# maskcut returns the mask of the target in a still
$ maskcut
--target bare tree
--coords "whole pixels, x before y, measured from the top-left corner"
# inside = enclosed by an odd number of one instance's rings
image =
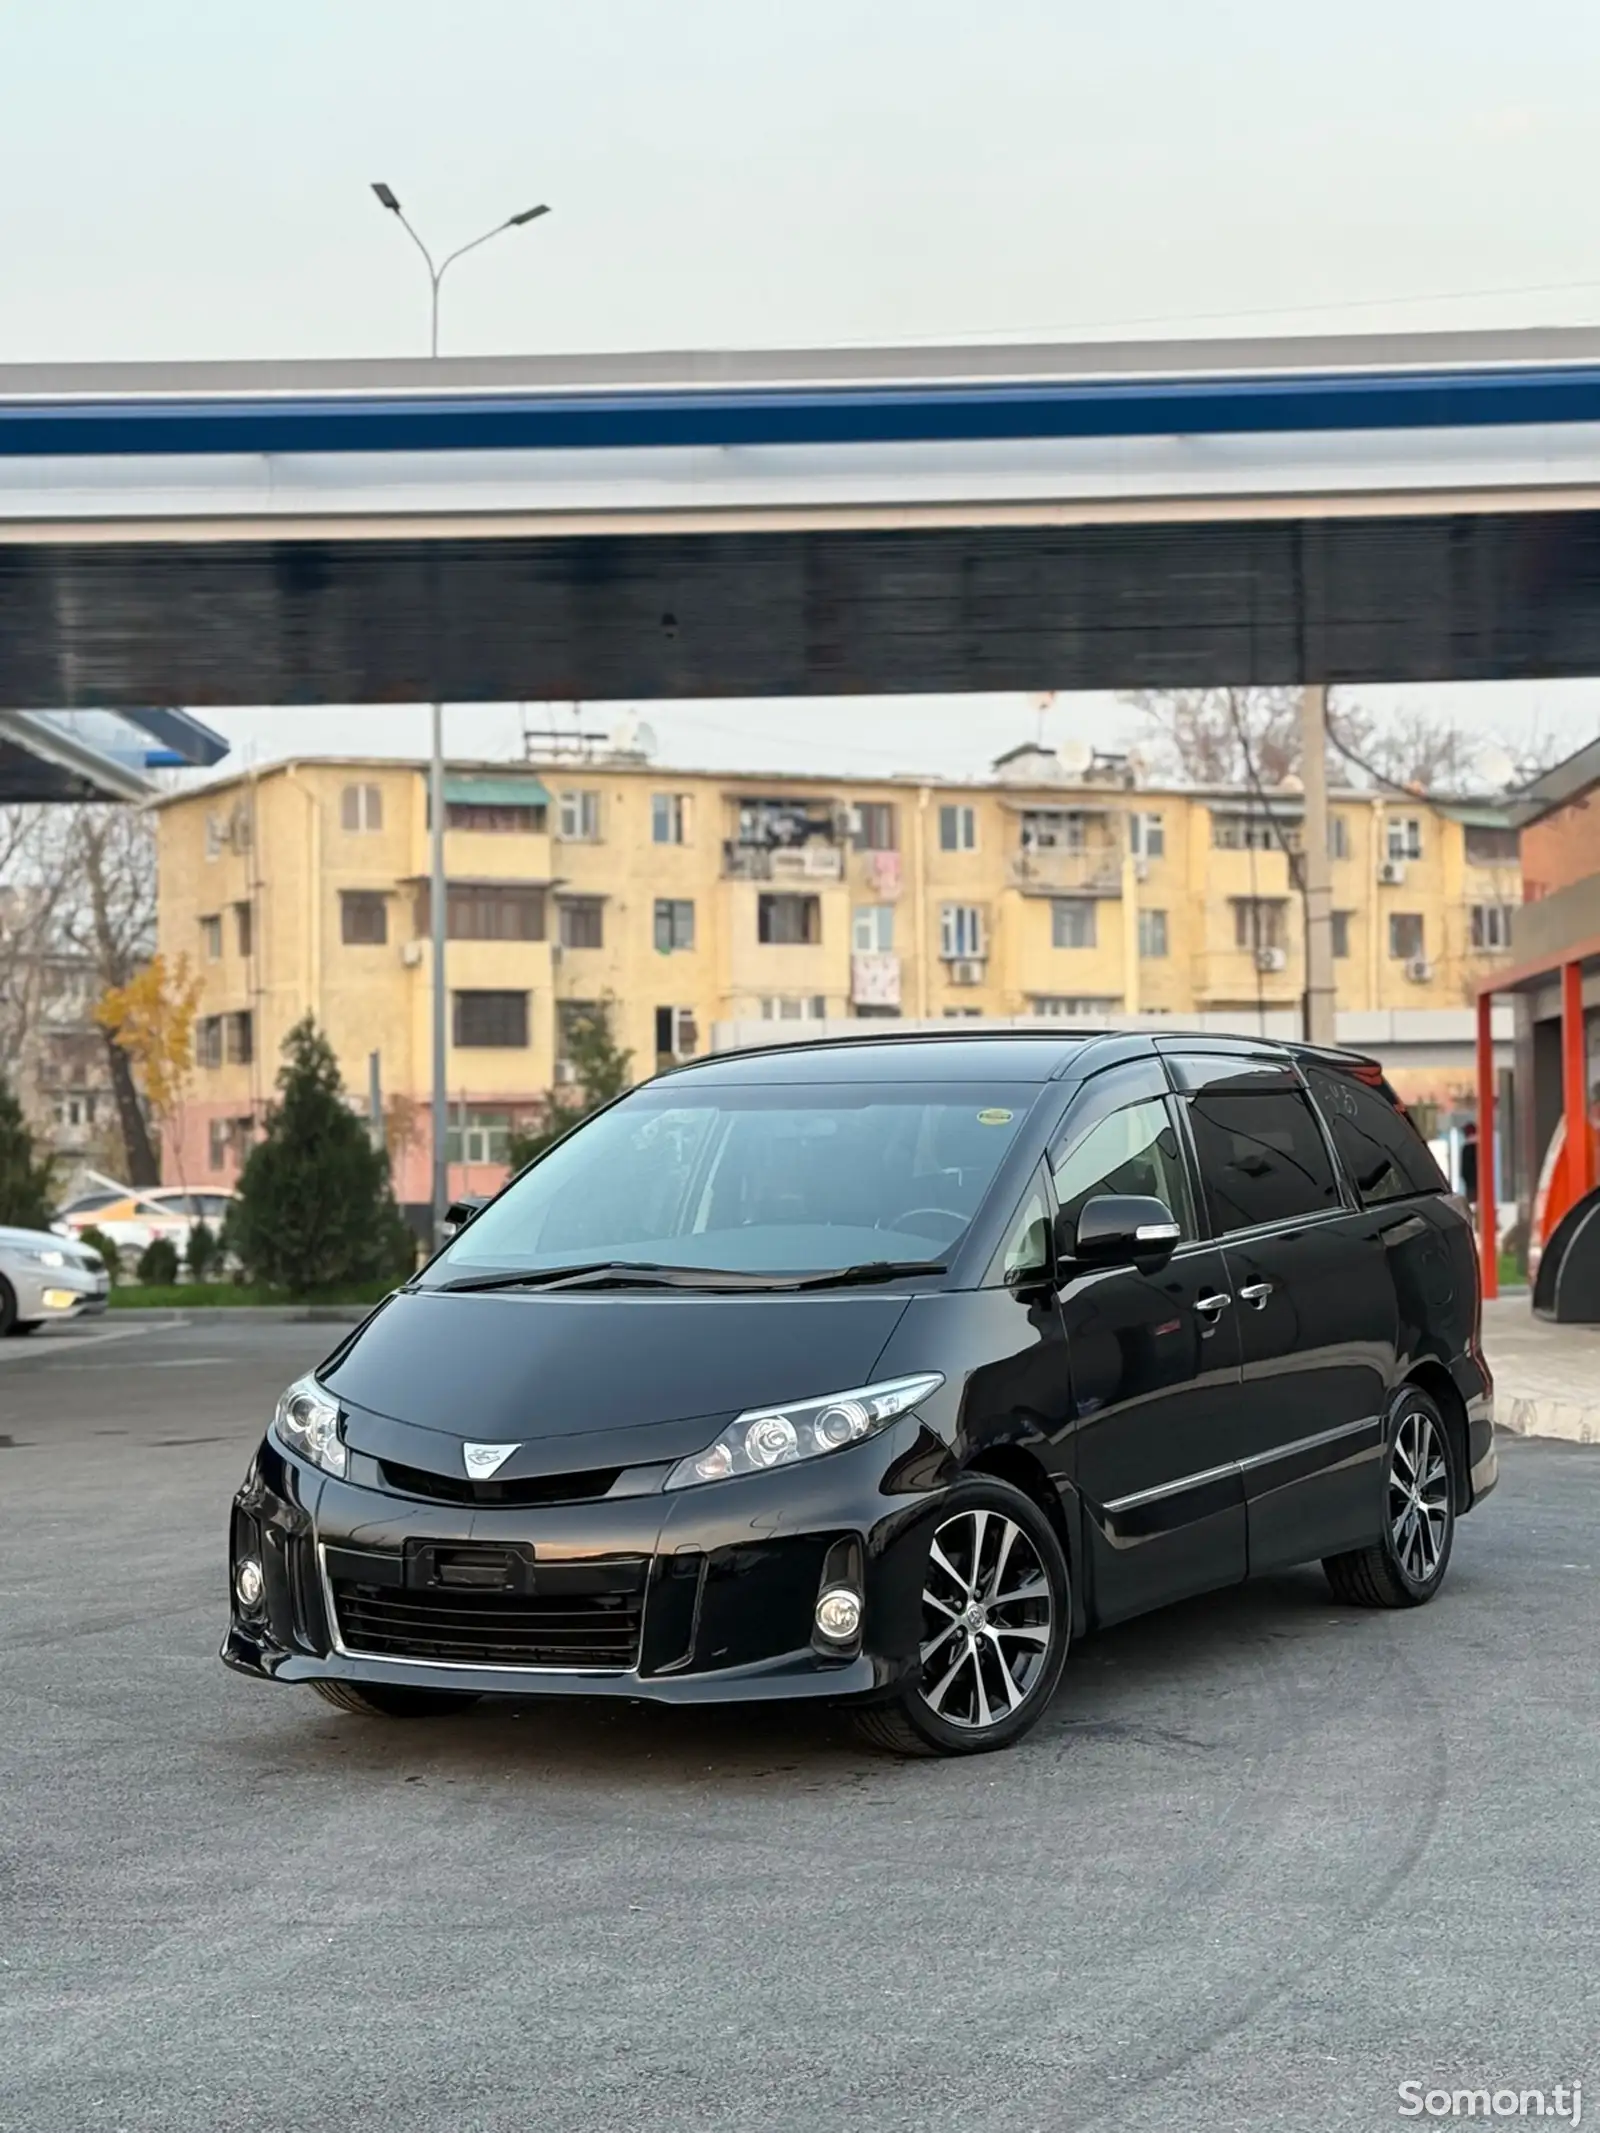
[[[153,818],[131,807],[108,805],[74,808],[66,830],[73,889],[64,922],[72,941],[88,958],[99,993],[125,986],[154,951],[156,932],[156,856]],[[108,1070],[124,1146],[129,1183],[140,1186],[160,1182],[160,1159],[130,1058],[109,1030],[103,1032]]]
[[[1137,695],[1128,699],[1145,720],[1146,740],[1166,771],[1195,784],[1272,787],[1298,772],[1300,760],[1300,691],[1292,688],[1183,690]],[[1329,776],[1334,784],[1388,787],[1419,794],[1472,791],[1483,741],[1446,713],[1415,705],[1381,715],[1341,697],[1329,710]],[[1518,777],[1532,777],[1562,753],[1548,735],[1532,730],[1519,738]]]

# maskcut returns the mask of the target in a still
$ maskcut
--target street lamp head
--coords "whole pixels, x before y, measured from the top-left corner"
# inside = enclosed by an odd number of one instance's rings
[[[382,205],[389,211],[400,213],[400,204],[392,189],[384,182],[373,182],[372,189]]]
[[[518,227],[547,214],[551,211],[547,204],[541,204],[510,217],[506,227]]]

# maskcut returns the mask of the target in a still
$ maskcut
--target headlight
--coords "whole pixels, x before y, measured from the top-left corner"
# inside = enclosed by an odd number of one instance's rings
[[[343,1477],[347,1470],[347,1449],[340,1428],[340,1411],[336,1402],[319,1386],[312,1375],[297,1380],[279,1398],[272,1427],[287,1446],[332,1475]]]
[[[50,1268],[62,1268],[68,1263],[66,1253],[57,1249],[47,1249],[37,1250],[27,1249],[19,1255],[30,1263]]]
[[[677,1462],[664,1484],[668,1491],[746,1475],[830,1453],[871,1436],[933,1393],[944,1382],[942,1374],[927,1373],[811,1400],[749,1409],[739,1415],[705,1451]]]

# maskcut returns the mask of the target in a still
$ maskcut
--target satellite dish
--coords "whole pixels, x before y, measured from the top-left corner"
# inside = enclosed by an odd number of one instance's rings
[[[640,721],[637,725],[633,744],[637,753],[646,758],[653,758],[657,752],[658,744],[656,732],[648,722]]]
[[[1480,751],[1473,760],[1473,773],[1481,785],[1491,790],[1504,791],[1517,782],[1518,772],[1516,762],[1505,749],[1492,743]]]
[[[636,751],[639,721],[631,712],[619,717],[612,726],[610,740],[613,751],[619,754],[630,754]]]
[[[1081,739],[1067,739],[1060,744],[1057,753],[1063,774],[1069,780],[1086,778],[1095,760],[1092,743]]]

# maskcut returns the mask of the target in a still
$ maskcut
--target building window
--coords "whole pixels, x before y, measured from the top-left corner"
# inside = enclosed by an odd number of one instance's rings
[[[559,940],[564,949],[599,949],[603,947],[604,935],[603,917],[605,900],[598,896],[573,896],[562,899],[558,907]]]
[[[1159,812],[1133,812],[1129,818],[1129,830],[1130,850],[1135,857],[1151,860],[1163,859],[1165,853],[1164,816]]]
[[[659,845],[685,845],[690,842],[691,796],[686,794],[657,793],[652,795],[652,841]]]
[[[253,955],[253,906],[247,901],[241,901],[234,904],[237,953],[245,959]]]
[[[658,1059],[672,1061],[693,1057],[698,1047],[698,1031],[694,1009],[686,1007],[658,1006],[655,1011],[655,1040]]]
[[[253,1013],[247,1010],[231,1013],[223,1018],[225,1025],[226,1058],[229,1064],[246,1065],[253,1063],[254,1051]]]
[[[1422,824],[1420,818],[1391,816],[1386,821],[1386,856],[1390,861],[1419,860],[1422,855]]]
[[[1168,915],[1165,909],[1140,909],[1138,916],[1138,951],[1141,959],[1165,959],[1168,954]]]
[[[1030,997],[1030,1009],[1033,1014],[1050,1019],[1107,1018],[1117,1010],[1119,1003],[1115,998],[1102,996],[1076,996],[1043,995]]]
[[[541,886],[505,883],[488,885],[450,884],[447,893],[447,937],[453,940],[540,942],[546,938],[545,893]]]
[[[898,849],[896,810],[891,802],[861,802],[856,808],[851,840],[857,849],[872,851],[893,851]]]
[[[941,907],[940,928],[940,955],[945,960],[966,960],[981,959],[985,953],[983,915],[978,906],[947,904]]]
[[[788,945],[815,944],[821,940],[821,899],[815,895],[775,893],[764,893],[758,896],[758,940],[763,943]]]
[[[826,1019],[826,1002],[824,996],[764,996],[759,1001],[761,1019],[783,1021],[820,1021]]]
[[[453,1164],[504,1164],[508,1161],[512,1122],[508,1111],[469,1108],[464,1119],[458,1113],[447,1127],[446,1138],[447,1161]]]
[[[202,916],[199,922],[201,932],[203,953],[206,960],[212,962],[219,960],[222,954],[222,922],[221,915]]]
[[[944,804],[939,808],[939,842],[941,850],[949,852],[971,852],[977,848],[976,823],[976,811],[972,805]]]
[[[381,832],[383,825],[382,792],[377,784],[348,784],[341,791],[341,825],[344,831],[352,833]]]
[[[485,834],[543,835],[547,824],[547,807],[537,803],[519,804],[446,801],[445,823],[446,829]]]
[[[1425,956],[1425,931],[1423,914],[1395,912],[1389,915],[1389,953],[1392,960],[1412,960]]]
[[[201,1018],[195,1027],[195,1055],[198,1066],[205,1069],[215,1069],[223,1064],[223,1018],[219,1016]]]
[[[1212,811],[1212,846],[1217,849],[1268,851],[1299,849],[1301,840],[1300,824],[1274,820],[1265,814],[1249,816]]]
[[[214,1172],[225,1171],[232,1140],[231,1122],[222,1118],[213,1118],[209,1125],[208,1147],[209,1169]]]
[[[597,790],[563,791],[558,800],[558,836],[564,841],[600,842],[600,794]]]
[[[858,906],[852,914],[852,949],[856,954],[892,953],[894,944],[894,906],[887,904]]]
[[[1235,945],[1239,950],[1287,949],[1287,905],[1284,899],[1233,899]]]
[[[1096,903],[1090,898],[1057,898],[1052,900],[1052,945],[1057,948],[1090,949],[1095,948],[1097,937]]]
[[[526,991],[483,990],[453,992],[453,1044],[458,1048],[526,1049],[529,1043],[529,997]]]
[[[1081,811],[1048,808],[1023,810],[1020,820],[1020,847],[1025,852],[1053,850],[1080,853],[1085,849],[1086,835],[1085,817]]]
[[[1467,863],[1480,866],[1515,865],[1520,857],[1519,833],[1515,828],[1467,825],[1464,832],[1464,856]]]
[[[1330,913],[1331,931],[1331,952],[1334,960],[1347,960],[1350,955],[1350,912],[1343,910],[1334,910]]]
[[[654,945],[658,952],[691,951],[695,944],[695,909],[692,900],[672,899],[656,899],[654,907]]]
[[[1470,910],[1470,936],[1472,949],[1482,951],[1501,951],[1510,949],[1513,906],[1501,904],[1474,904]]]
[[[340,892],[341,940],[344,945],[385,945],[387,941],[387,897],[383,892],[368,890],[346,890]]]
[[[1329,817],[1327,843],[1329,860],[1346,861],[1350,855],[1349,819],[1343,814],[1334,814]]]

